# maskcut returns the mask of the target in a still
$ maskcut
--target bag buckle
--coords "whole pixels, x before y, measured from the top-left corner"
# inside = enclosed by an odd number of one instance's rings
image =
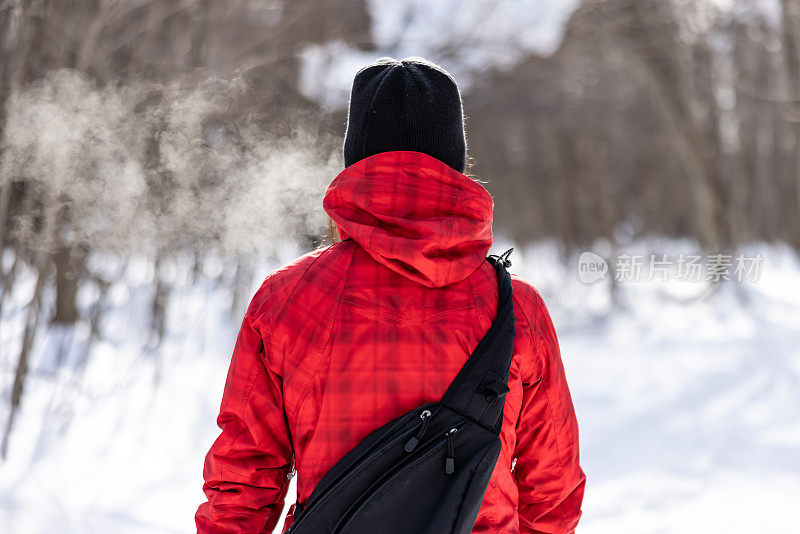
[[[514,248],[513,247],[498,255],[491,255],[488,257],[493,259],[497,262],[500,262],[505,268],[509,268],[512,264],[509,257]]]

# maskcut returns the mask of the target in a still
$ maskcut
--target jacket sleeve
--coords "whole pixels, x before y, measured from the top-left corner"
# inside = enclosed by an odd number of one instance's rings
[[[290,433],[284,412],[282,393],[282,378],[265,364],[263,339],[248,310],[241,327],[229,369],[217,424],[222,430],[205,458],[203,489],[208,501],[200,505],[195,516],[198,534],[257,533],[271,533],[280,517],[289,483],[288,474],[293,468],[293,453]]]
[[[519,490],[518,509],[521,533],[573,533],[580,517],[585,483],[585,476],[579,464],[578,430],[576,418],[562,363],[556,334],[548,312],[540,296],[534,291],[534,301],[522,310],[530,325],[535,355],[533,359],[536,370],[523,380],[523,401],[516,431],[517,441],[514,455],[517,459],[514,470]]]

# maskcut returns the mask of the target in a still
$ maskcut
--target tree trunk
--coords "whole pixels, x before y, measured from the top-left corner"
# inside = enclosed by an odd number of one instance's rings
[[[793,168],[796,199],[796,209],[800,213],[800,58],[798,54],[798,41],[796,19],[798,9],[797,0],[781,0],[782,10],[782,29],[783,47],[790,93],[791,108],[791,114],[790,118],[794,135],[793,160]],[[795,234],[795,246],[800,246],[800,228],[797,228]]]
[[[55,285],[56,291],[55,312],[51,322],[68,326],[78,321],[79,315],[76,299],[80,280],[83,269],[83,254],[75,247],[61,247],[54,253],[53,258],[55,266]]]
[[[5,430],[0,448],[0,458],[5,459],[7,455],[13,424],[20,405],[24,390],[25,381],[28,373],[30,355],[38,325],[41,308],[41,298],[49,267],[48,256],[47,252],[40,252],[37,267],[38,274],[33,296],[28,306],[27,311],[22,345],[15,373],[11,396],[8,416]]]

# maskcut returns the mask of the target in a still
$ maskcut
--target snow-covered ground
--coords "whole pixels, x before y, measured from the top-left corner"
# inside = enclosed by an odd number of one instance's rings
[[[588,533],[781,533],[800,532],[800,286],[800,264],[796,255],[780,248],[755,247],[744,254],[765,257],[758,283],[726,283],[712,295],[704,296],[704,284],[672,282],[620,283],[619,302],[612,312],[603,314],[609,304],[603,284],[587,287],[572,273],[564,274],[543,247],[528,251],[522,270],[538,283],[553,316],[580,425],[582,463],[588,479],[580,531]],[[675,254],[687,247],[678,243],[647,244],[653,252]]]
[[[757,246],[746,252],[764,256],[760,279],[753,283],[725,282],[712,294],[704,294],[705,284],[682,282],[620,282],[613,305],[609,297],[608,278],[588,286],[578,280],[576,258],[563,263],[553,245],[540,244],[515,253],[513,270],[534,282],[543,294],[555,321],[580,425],[582,462],[588,478],[581,533],[797,532],[800,521],[800,323],[800,263],[796,255],[781,247]],[[24,403],[13,434],[8,460],[0,466],[0,531],[17,534],[60,533],[192,533],[194,512],[201,499],[201,472],[204,453],[218,433],[214,422],[241,313],[231,316],[229,292],[202,275],[191,284],[188,264],[175,266],[166,339],[156,352],[144,350],[152,271],[134,261],[110,292],[100,337],[87,348],[88,326],[68,330],[46,328],[37,338]],[[5,310],[0,330],[1,406],[7,406],[24,311],[34,281],[23,276]],[[675,254],[690,245],[676,242],[638,244],[651,252]],[[253,283],[253,290],[272,267],[291,258],[296,251],[288,250],[271,265],[264,264]],[[213,276],[222,266],[211,260],[203,269]],[[93,303],[92,288],[83,288],[82,303]]]

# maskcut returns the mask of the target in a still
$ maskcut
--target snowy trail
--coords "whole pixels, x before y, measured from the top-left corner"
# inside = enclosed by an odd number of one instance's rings
[[[581,531],[594,533],[617,532],[675,533],[708,532],[796,532],[800,519],[800,380],[800,297],[795,258],[771,254],[761,282],[746,288],[747,305],[730,283],[707,300],[685,306],[654,297],[646,286],[634,299],[639,305],[630,312],[617,312],[601,322],[565,328],[561,334],[562,351],[581,427],[582,462],[588,478]]]
[[[728,283],[708,298],[683,305],[675,296],[686,289],[651,283],[620,287],[620,306],[604,314],[607,297],[602,283],[587,287],[557,261],[554,249],[542,244],[519,254],[513,269],[538,285],[553,315],[580,424],[582,461],[588,480],[580,533],[796,532],[800,519],[800,334],[800,266],[796,257],[779,247],[758,249],[767,257],[762,280],[739,289]],[[178,279],[169,313],[169,331],[157,358],[141,355],[141,340],[150,290],[147,276],[132,269],[124,284],[112,289],[103,340],[94,342],[83,370],[77,363],[89,333],[82,325],[70,333],[51,328],[39,338],[25,400],[13,437],[9,460],[0,467],[0,526],[8,533],[166,533],[193,532],[193,512],[203,497],[200,489],[203,456],[218,432],[214,421],[239,320],[229,316],[230,297],[209,281],[193,285]],[[2,402],[7,403],[25,294],[30,288],[21,283],[0,329]],[[54,363],[63,347],[61,368]]]

